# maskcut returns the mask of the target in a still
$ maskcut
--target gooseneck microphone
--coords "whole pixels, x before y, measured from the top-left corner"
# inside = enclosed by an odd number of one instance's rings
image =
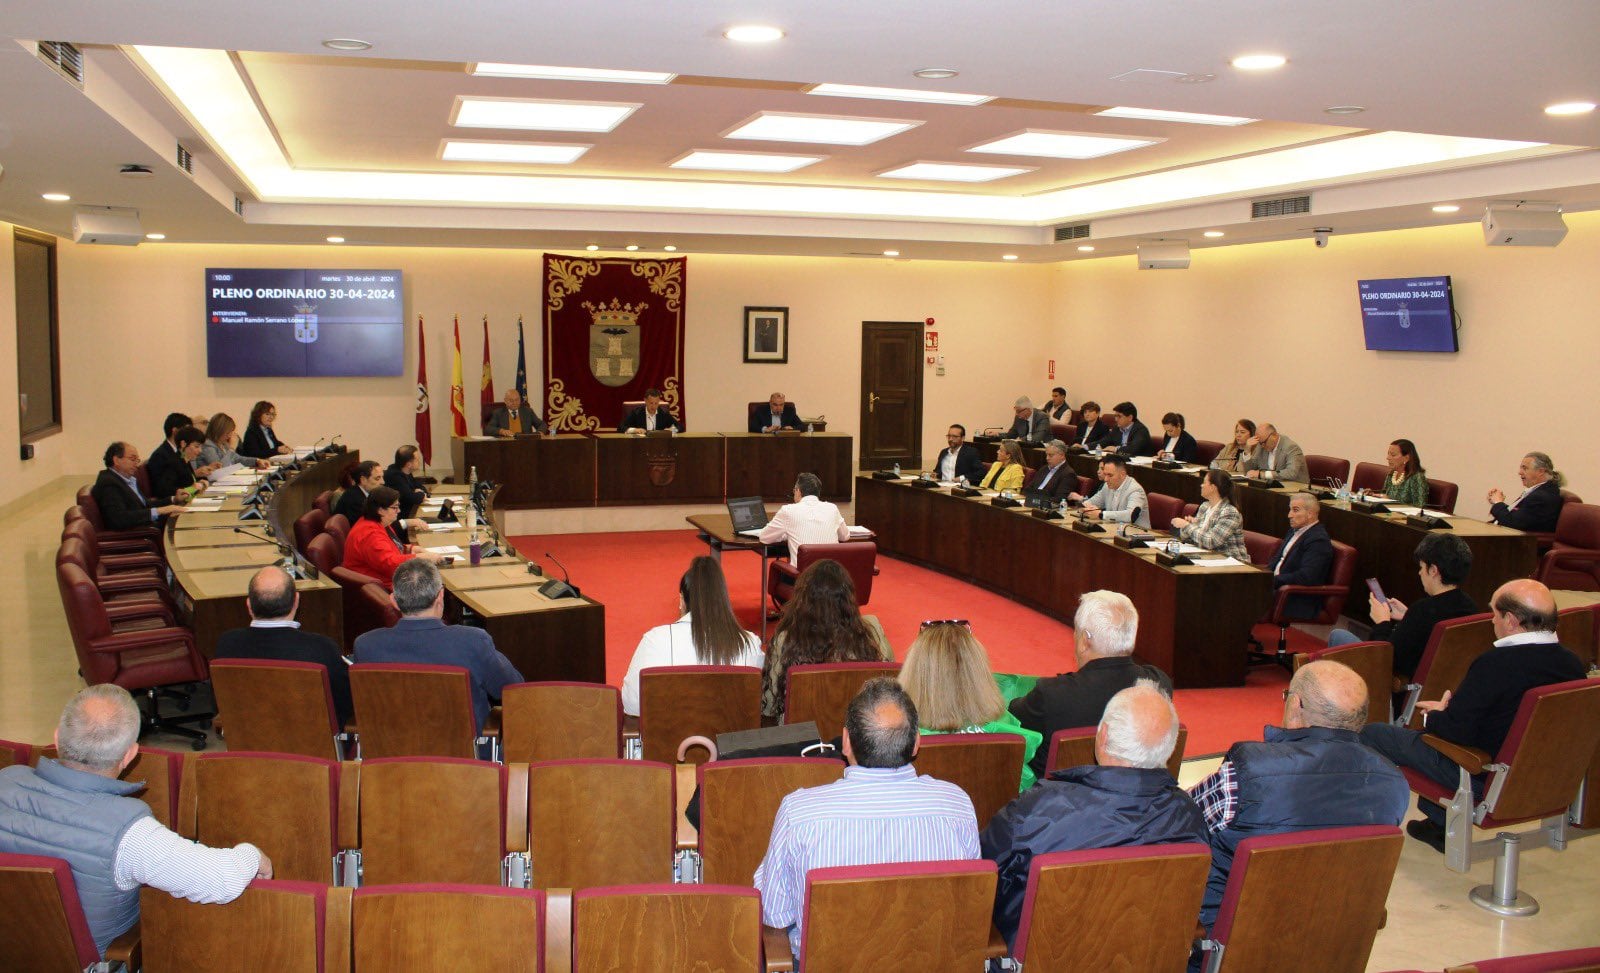
[[[563,564],[552,554],[547,551],[544,555],[563,571],[563,580],[559,581],[552,579],[539,586],[538,590],[545,596],[552,599],[581,596],[581,591],[570,583],[570,576]]]

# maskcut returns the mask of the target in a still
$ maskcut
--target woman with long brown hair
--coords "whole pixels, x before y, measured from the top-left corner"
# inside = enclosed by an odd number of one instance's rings
[[[762,707],[764,715],[776,718],[783,716],[787,671],[792,665],[853,661],[892,661],[894,655],[875,616],[863,616],[855,601],[855,587],[847,571],[837,561],[826,559],[812,563],[796,580],[793,597],[786,603],[766,660]]]
[[[676,622],[648,629],[638,644],[621,687],[622,704],[625,714],[637,716],[639,712],[639,674],[645,668],[682,665],[724,665],[761,667],[764,661],[758,638],[741,627],[733,612],[722,569],[716,560],[708,556],[701,556],[694,559],[680,579],[678,604],[680,616]]]

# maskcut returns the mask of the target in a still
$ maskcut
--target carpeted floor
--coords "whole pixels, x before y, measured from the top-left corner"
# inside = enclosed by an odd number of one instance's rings
[[[649,628],[675,619],[677,581],[691,558],[707,551],[691,530],[676,531],[526,536],[510,538],[524,555],[543,564],[547,573],[559,578],[560,572],[543,556],[548,550],[564,564],[583,593],[606,605],[607,679],[619,685],[640,637]],[[898,657],[904,654],[923,619],[960,617],[971,620],[975,634],[987,648],[994,671],[1046,675],[1075,669],[1070,626],[982,588],[882,555],[868,611],[879,618]],[[1244,688],[1178,691],[1175,704],[1189,729],[1188,756],[1222,753],[1236,739],[1259,739],[1263,725],[1280,720],[1287,675],[1278,667],[1253,669]],[[723,563],[736,613],[751,631],[760,631],[759,559],[753,553],[727,553]],[[1306,648],[1320,643],[1291,630],[1291,647]]]

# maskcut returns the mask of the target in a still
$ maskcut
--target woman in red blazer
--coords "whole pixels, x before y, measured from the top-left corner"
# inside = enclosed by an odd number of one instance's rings
[[[437,561],[437,556],[419,549],[414,544],[403,544],[390,533],[389,527],[400,516],[400,497],[394,489],[379,486],[367,494],[363,516],[351,529],[346,539],[342,566],[377,580],[387,590],[391,590],[395,567],[415,556]]]

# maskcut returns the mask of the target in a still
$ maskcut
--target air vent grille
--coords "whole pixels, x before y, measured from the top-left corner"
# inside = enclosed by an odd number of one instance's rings
[[[237,216],[243,217],[244,204],[241,198],[235,196],[233,202],[234,210]]]
[[[1251,219],[1260,219],[1311,213],[1311,198],[1309,194],[1252,201]]]
[[[178,168],[191,175],[193,174],[193,155],[179,142],[176,147],[176,152],[175,161]]]
[[[1089,238],[1091,234],[1091,225],[1086,223],[1057,226],[1054,231],[1054,242],[1063,242]]]
[[[65,42],[39,41],[36,46],[37,56],[75,84],[81,87],[84,81],[84,66],[82,52],[75,45]]]

